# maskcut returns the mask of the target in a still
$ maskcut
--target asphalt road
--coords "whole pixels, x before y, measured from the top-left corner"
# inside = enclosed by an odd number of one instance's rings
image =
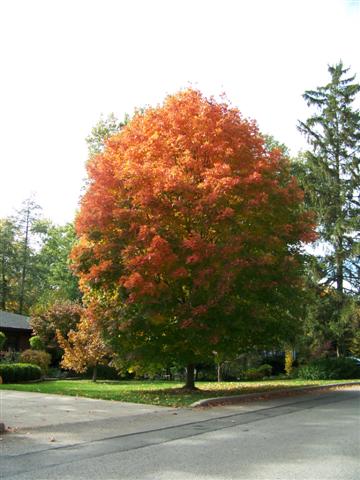
[[[30,398],[38,407],[27,419],[20,418],[14,432],[5,435],[1,443],[0,479],[34,480],[51,479],[108,480],[112,479],[135,480],[219,480],[223,479],[270,480],[324,480],[329,479],[354,480],[359,478],[360,464],[360,391],[351,387],[333,392],[273,400],[205,410],[176,409],[118,404],[111,402],[70,399],[65,397],[44,396],[3,391],[2,404],[7,404],[10,398],[13,402],[13,408],[3,408],[15,422],[16,398],[21,401],[23,410]],[[48,407],[52,413],[47,418],[44,412]],[[38,415],[42,410],[43,424],[38,426],[41,419]]]

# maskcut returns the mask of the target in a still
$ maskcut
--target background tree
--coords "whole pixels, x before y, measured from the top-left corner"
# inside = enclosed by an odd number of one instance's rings
[[[87,302],[87,309],[101,325],[104,333],[116,352],[128,361],[147,362],[151,359],[187,365],[187,388],[194,388],[194,365],[213,358],[213,350],[219,353],[233,352],[245,347],[283,341],[296,330],[302,269],[301,243],[314,239],[310,216],[302,209],[302,194],[290,172],[290,167],[280,149],[267,150],[254,122],[243,119],[237,109],[204,97],[197,91],[189,89],[167,99],[163,107],[149,109],[135,117],[121,132],[107,141],[104,152],[91,158],[88,164],[89,183],[76,223],[80,241],[73,251],[74,264]]]
[[[336,295],[332,294],[332,329],[339,351],[344,348],[343,342],[344,330],[341,326],[344,318],[344,312],[348,311],[347,294],[358,295],[360,286],[359,237],[360,228],[359,169],[360,141],[360,111],[354,107],[355,99],[360,90],[360,85],[354,82],[355,76],[348,76],[348,71],[341,62],[328,68],[331,78],[327,85],[305,92],[304,98],[308,105],[314,109],[314,113],[304,122],[299,122],[298,128],[306,137],[312,149],[305,152],[301,162],[297,166],[298,175],[305,190],[308,205],[317,212],[319,238],[324,253],[319,255],[318,272],[322,271],[322,284],[336,287]]]
[[[91,133],[86,139],[88,146],[89,157],[102,153],[105,147],[106,140],[112,136],[118,133],[129,121],[129,116],[125,114],[124,120],[120,121],[113,112],[105,118],[102,116],[95,126],[92,128]]]
[[[78,286],[78,279],[71,271],[69,263],[69,254],[76,240],[73,223],[58,227],[40,216],[40,208],[31,198],[24,202],[24,207],[18,212],[16,216],[0,219],[0,309],[19,313],[28,314],[31,308],[37,304],[49,305],[51,302],[65,300],[80,300],[81,296]]]
[[[23,207],[14,217],[10,217],[0,220],[0,271],[1,275],[0,284],[0,289],[1,309],[25,314],[28,313],[30,307],[38,297],[42,284],[42,278],[40,265],[37,261],[37,255],[41,242],[41,237],[44,227],[43,222],[41,222],[38,213],[39,208],[32,199],[28,199],[23,203]]]
[[[17,237],[17,228],[13,220],[9,218],[0,219],[0,310],[14,310],[16,304],[18,293],[18,269],[19,267],[18,260],[20,252],[20,244]]]
[[[18,313],[22,314],[27,311],[28,303],[27,294],[29,290],[27,287],[29,276],[29,271],[33,264],[32,259],[34,258],[33,251],[31,244],[31,234],[36,232],[37,222],[39,215],[40,206],[36,204],[33,198],[28,198],[23,203],[22,207],[17,216],[18,228],[20,229],[22,238],[22,246],[20,270],[21,272],[20,276],[19,289]]]
[[[63,353],[62,349],[59,346],[57,339],[56,332],[59,331],[63,337],[66,337],[68,333],[71,329],[75,329],[80,320],[83,310],[82,306],[79,303],[66,300],[67,301],[56,301],[47,305],[45,304],[40,304],[33,308],[31,313],[30,324],[36,336],[40,338],[47,350],[51,352],[54,359],[59,360]]]
[[[76,236],[73,224],[69,223],[63,226],[57,226],[49,223],[43,238],[41,247],[37,255],[37,262],[41,268],[42,288],[42,292],[37,299],[37,303],[43,303],[46,305],[56,301],[80,301],[81,295],[78,286],[78,280],[71,270],[69,256],[72,249],[76,241]]]
[[[320,240],[332,248],[330,253],[324,257],[327,266],[326,275],[328,284],[335,284],[340,297],[344,291],[359,291],[360,282],[359,273],[359,258],[360,204],[359,196],[360,118],[360,112],[353,105],[356,96],[360,90],[360,85],[354,82],[355,76],[347,76],[348,70],[340,63],[328,68],[331,78],[329,85],[305,92],[304,99],[310,107],[315,107],[315,113],[304,122],[299,122],[299,129],[306,137],[312,149],[305,153],[303,182],[309,204],[316,212],[318,216]]]

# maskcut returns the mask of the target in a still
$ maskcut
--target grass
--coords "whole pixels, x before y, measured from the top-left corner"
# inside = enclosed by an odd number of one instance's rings
[[[168,381],[99,381],[95,383],[88,380],[66,380],[46,381],[38,383],[20,384],[6,384],[0,385],[0,390],[13,390],[86,397],[107,400],[131,402],[176,407],[186,407],[199,400],[208,398],[278,390],[295,388],[303,386],[319,386],[325,384],[347,382],[352,380],[326,381],[307,381],[295,379],[289,380],[272,380],[253,382],[197,382],[198,391],[187,393],[179,391],[183,383]]]

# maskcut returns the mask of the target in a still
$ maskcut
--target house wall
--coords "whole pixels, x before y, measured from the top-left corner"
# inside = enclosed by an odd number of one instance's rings
[[[6,335],[6,340],[5,344],[3,348],[5,350],[11,349],[17,351],[22,351],[30,348],[29,340],[31,335],[31,331],[15,329],[10,329],[1,327],[1,331]]]

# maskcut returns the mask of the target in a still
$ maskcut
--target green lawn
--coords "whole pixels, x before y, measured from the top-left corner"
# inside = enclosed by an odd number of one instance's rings
[[[119,401],[178,407],[186,407],[199,400],[207,398],[277,390],[287,388],[294,388],[302,386],[319,385],[331,383],[348,382],[352,380],[325,381],[281,380],[274,380],[254,382],[197,382],[198,391],[191,393],[179,392],[179,388],[183,386],[183,383],[167,381],[99,381],[95,383],[88,380],[57,380],[26,384],[6,384],[0,385],[0,390],[2,389],[68,395]]]

